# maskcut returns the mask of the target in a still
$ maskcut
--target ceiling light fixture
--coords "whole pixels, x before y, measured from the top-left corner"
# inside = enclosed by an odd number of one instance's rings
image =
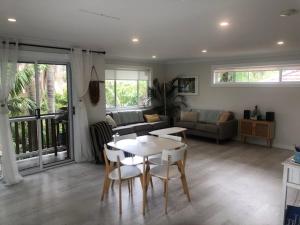
[[[14,18],[8,18],[8,21],[11,22],[16,22],[16,19]]]
[[[139,39],[137,38],[132,38],[132,42],[134,43],[138,43],[139,41]]]
[[[152,58],[155,59],[158,57],[155,55],[153,55]]]
[[[220,26],[225,27],[229,26],[229,22],[225,21],[223,21],[219,23]]]
[[[202,53],[207,53],[207,51],[208,50],[204,49],[203,48]]]
[[[284,41],[279,41],[278,40],[277,45],[284,45]]]

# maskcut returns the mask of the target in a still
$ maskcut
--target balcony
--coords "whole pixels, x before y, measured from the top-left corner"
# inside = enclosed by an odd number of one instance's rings
[[[70,159],[69,140],[69,125],[67,115],[66,113],[55,113],[53,114],[43,115],[40,119],[40,128],[38,128],[38,123],[35,117],[27,117],[11,118],[10,122],[13,140],[17,160],[17,164],[20,171],[37,167],[40,167],[40,160],[42,160],[42,164],[46,166],[50,165],[54,163]]]

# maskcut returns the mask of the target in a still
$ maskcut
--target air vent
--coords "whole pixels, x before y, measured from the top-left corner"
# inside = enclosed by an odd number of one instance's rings
[[[284,17],[287,16],[291,16],[295,15],[300,11],[296,9],[285,9],[287,10],[282,10],[280,14],[280,16]]]
[[[120,18],[118,17],[109,15],[101,12],[97,12],[84,9],[80,9],[78,10],[82,13],[98,16],[103,17],[107,19],[116,20],[120,20]]]

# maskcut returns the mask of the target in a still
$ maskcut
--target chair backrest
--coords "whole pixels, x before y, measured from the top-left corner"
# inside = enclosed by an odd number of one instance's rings
[[[185,159],[185,154],[187,147],[186,143],[184,146],[179,149],[165,150],[163,150],[162,155],[162,160],[167,161],[169,161],[170,164],[172,164],[179,161],[184,161]]]
[[[124,152],[119,150],[111,150],[107,149],[107,147],[105,144],[104,148],[105,154],[107,158],[110,162],[118,162],[118,157],[121,162],[125,157]]]
[[[158,137],[163,138],[177,141],[178,142],[182,142],[182,137],[178,136],[170,135],[161,135]]]
[[[136,139],[137,138],[137,134],[136,133],[132,133],[130,134],[119,136],[115,136],[115,141],[118,141],[126,139]]]

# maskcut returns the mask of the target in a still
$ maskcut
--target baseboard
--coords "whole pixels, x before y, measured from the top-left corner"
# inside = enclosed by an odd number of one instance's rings
[[[275,148],[283,149],[288,150],[295,150],[295,149],[294,145],[290,145],[278,143],[274,142],[272,147]],[[265,141],[261,140],[255,139],[248,138],[250,139],[247,139],[247,143],[254,144],[262,146],[266,146],[266,145]],[[234,140],[241,142],[243,141],[238,137],[237,136]]]

